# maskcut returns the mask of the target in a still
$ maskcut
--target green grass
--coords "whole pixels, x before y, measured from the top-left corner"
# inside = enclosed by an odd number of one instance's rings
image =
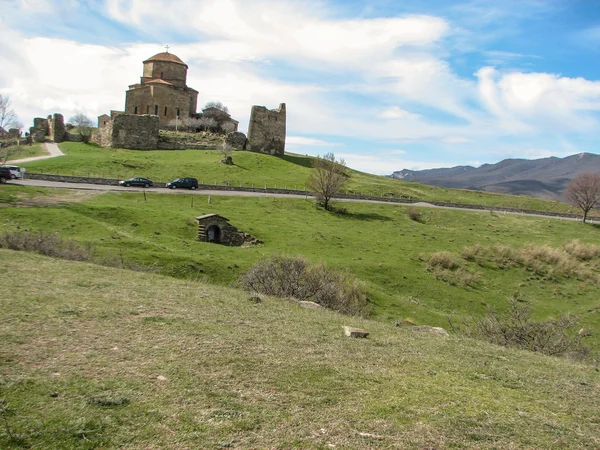
[[[222,155],[217,151],[195,150],[143,151],[135,150],[107,149],[75,142],[61,143],[61,148],[68,156],[23,164],[29,171],[78,176],[92,176],[123,179],[135,176],[145,176],[155,181],[166,182],[178,177],[187,176],[195,177],[203,184],[229,184],[233,186],[303,189],[310,173],[312,159],[306,156],[289,154],[279,158],[245,151],[233,152],[234,166],[221,164]],[[565,203],[541,200],[523,196],[511,196],[475,191],[439,188],[372,175],[356,171],[350,171],[351,177],[347,187],[348,193],[381,196],[404,196],[427,201],[438,201],[561,212],[577,212]]]
[[[8,165],[12,161],[32,157],[49,155],[48,154],[43,143],[35,143],[30,146],[26,145],[14,146],[4,150],[0,153],[0,157],[4,155],[4,152],[8,151],[10,156],[7,162]]]
[[[380,322],[352,318],[327,311],[305,310],[287,301],[266,297],[258,304],[247,301],[248,294],[191,281],[51,259],[36,255],[0,249],[0,271],[11,287],[0,291],[0,398],[4,407],[0,421],[0,448],[14,448],[340,448],[598,448],[600,444],[600,374],[594,367],[515,350],[501,348],[464,338],[419,334]],[[358,326],[371,332],[367,340],[344,338],[342,325]]]
[[[505,267],[491,260],[482,262],[468,261],[460,257],[463,248],[478,244],[489,247],[499,244],[518,249],[527,245],[560,247],[570,239],[580,239],[583,243],[600,244],[598,227],[570,221],[480,212],[470,212],[421,208],[423,224],[409,219],[406,206],[357,203],[347,204],[348,214],[336,214],[317,209],[311,200],[222,197],[212,196],[210,205],[206,196],[148,193],[146,202],[142,193],[129,192],[102,194],[84,192],[74,196],[73,191],[34,190],[6,184],[0,191],[7,207],[3,208],[0,229],[56,232],[65,237],[92,244],[100,254],[158,268],[165,274],[188,279],[199,279],[226,286],[234,283],[240,274],[261,258],[279,254],[302,255],[314,262],[321,261],[333,268],[347,270],[366,283],[373,306],[373,317],[382,321],[411,320],[415,323],[446,326],[448,317],[459,320],[484,313],[488,307],[501,306],[513,292],[518,291],[531,303],[536,317],[546,319],[568,311],[580,316],[583,325],[596,331],[589,340],[597,345],[600,341],[599,301],[596,294],[599,269],[597,259],[585,264],[592,276],[587,278],[563,275],[549,276],[546,271],[518,265]],[[263,241],[264,245],[241,249],[196,242],[197,225],[194,218],[205,213],[217,213],[229,218],[233,225]],[[461,269],[476,275],[475,283],[450,285],[438,274],[427,271],[429,256],[442,250],[455,255],[460,261]]]

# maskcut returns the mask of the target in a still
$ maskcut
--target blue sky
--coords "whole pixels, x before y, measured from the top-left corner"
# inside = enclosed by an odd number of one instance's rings
[[[581,152],[597,153],[600,134],[600,0],[473,0],[469,1],[423,0],[339,0],[3,0],[0,12],[0,93],[9,95],[22,122],[28,127],[34,117],[61,111],[67,118],[80,111],[93,118],[112,109],[123,110],[126,87],[140,80],[143,60],[164,50],[166,44],[189,65],[188,84],[199,91],[199,108],[209,101],[223,101],[245,132],[253,103],[273,108],[286,101],[288,113],[287,151],[314,155],[332,152],[345,159],[351,168],[384,175],[397,170],[488,163],[510,157],[529,158],[570,155]]]

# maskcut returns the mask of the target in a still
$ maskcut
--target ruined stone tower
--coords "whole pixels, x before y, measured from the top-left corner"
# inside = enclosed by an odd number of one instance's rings
[[[246,149],[250,151],[282,156],[285,150],[286,126],[286,104],[282,102],[277,110],[269,110],[263,106],[253,106],[251,111]]]
[[[160,126],[169,125],[175,118],[184,119],[196,113],[198,91],[187,86],[186,82],[188,66],[178,57],[172,53],[164,52],[155,55],[143,62],[143,75],[139,83],[130,85],[126,93],[125,113],[141,115],[146,114],[159,116]]]

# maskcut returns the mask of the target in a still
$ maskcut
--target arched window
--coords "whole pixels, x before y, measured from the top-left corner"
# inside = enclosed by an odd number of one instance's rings
[[[167,116],[167,108],[165,105],[164,112],[164,116]]]
[[[158,115],[158,107],[159,109],[158,105],[155,105],[154,111],[154,115]]]
[[[147,105],[146,110],[146,114],[149,114],[149,105]]]
[[[138,108],[136,105],[134,108],[134,114],[138,114]]]

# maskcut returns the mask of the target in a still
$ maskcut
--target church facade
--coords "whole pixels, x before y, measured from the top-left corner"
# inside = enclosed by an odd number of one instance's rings
[[[167,51],[153,56],[143,62],[143,73],[139,83],[131,85],[126,92],[125,109],[124,114],[142,115],[146,114],[158,116],[161,128],[174,124],[175,119],[183,120],[196,115],[198,91],[186,85],[188,66],[177,56]]]

